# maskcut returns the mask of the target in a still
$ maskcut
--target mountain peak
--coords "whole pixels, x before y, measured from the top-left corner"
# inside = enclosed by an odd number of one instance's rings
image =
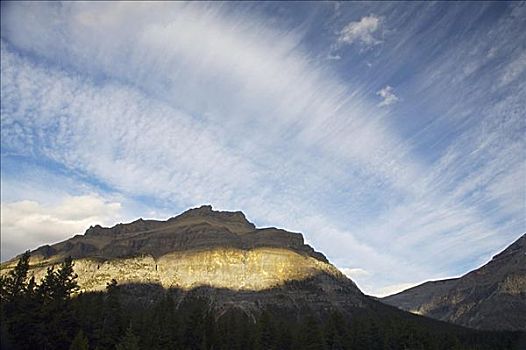
[[[214,249],[221,247],[248,250],[264,247],[289,250],[328,263],[326,257],[305,243],[302,234],[273,228],[257,228],[253,223],[249,222],[241,211],[214,211],[211,205],[205,205],[190,209],[165,221],[138,219],[132,222],[116,224],[112,227],[92,226],[82,235],[77,235],[68,240],[49,246],[41,247],[32,252],[32,257],[40,261],[49,261],[59,259],[65,256],[71,256],[75,258],[95,257],[105,259],[121,258],[147,254],[157,258],[167,254],[175,252]]]
[[[215,211],[211,205],[203,205],[199,207],[190,209],[175,217],[168,220],[168,222],[179,221],[187,219],[194,219],[208,221],[208,220],[219,221],[225,223],[236,224],[237,227],[233,229],[238,233],[244,233],[255,230],[256,226],[252,223],[248,221],[244,213],[240,211]]]
[[[256,226],[247,220],[246,216],[240,211],[214,211],[211,205],[203,205],[199,207],[190,209],[177,216],[171,218],[166,222],[170,224],[185,225],[208,224],[216,227],[220,227],[238,235],[242,235],[256,230]]]
[[[218,211],[214,211],[212,205],[208,204],[205,205],[201,205],[200,207],[192,208],[191,208],[187,210],[181,214],[179,215],[209,215],[213,213]]]
[[[247,233],[256,230],[256,226],[253,223],[249,222],[243,212],[239,211],[214,211],[211,205],[202,205],[202,206],[190,209],[165,221],[155,220],[147,220],[140,218],[132,222],[126,223],[120,223],[110,227],[105,227],[98,225],[90,226],[85,232],[86,236],[120,235],[133,234],[155,230],[175,226],[180,226],[202,224],[207,224],[218,227],[224,228],[238,235]]]

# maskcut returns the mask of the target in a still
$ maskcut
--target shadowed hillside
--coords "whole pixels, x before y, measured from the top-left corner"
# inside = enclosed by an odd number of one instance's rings
[[[480,268],[468,273],[460,278],[428,282],[382,299],[382,301],[402,309],[437,319],[447,321],[472,328],[487,329],[526,330],[526,233],[486,264]]]
[[[32,279],[27,282],[28,254],[23,256],[13,272],[1,279],[1,293],[2,349],[168,349],[412,349],[520,349],[525,343],[524,333],[475,331],[404,312],[368,298],[364,306],[352,306],[346,310],[328,307],[321,309],[313,305],[308,297],[317,294],[317,282],[310,280],[288,282],[279,287],[258,291],[238,291],[209,287],[200,287],[190,290],[173,288],[167,289],[155,284],[135,284],[119,285],[114,279],[108,284],[105,292],[92,292],[76,294],[76,280],[71,259],[67,259],[57,270],[50,270],[38,284]],[[257,303],[268,299],[268,295],[284,299],[283,303]],[[292,293],[295,297],[285,302]]]

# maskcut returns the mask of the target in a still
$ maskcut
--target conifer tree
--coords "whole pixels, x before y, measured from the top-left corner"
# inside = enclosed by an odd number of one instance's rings
[[[70,296],[77,288],[76,275],[73,270],[73,261],[69,256],[60,266],[56,272],[53,267],[48,268],[46,275],[42,280],[37,290],[37,295],[41,302],[40,309],[36,317],[40,319],[40,327],[39,338],[37,343],[41,349],[49,349],[68,348],[77,328],[76,321],[70,302]]]
[[[52,266],[47,268],[46,275],[42,279],[37,289],[37,294],[41,297],[44,302],[48,302],[54,299],[54,290],[56,283],[56,275],[54,270],[54,266]]]
[[[74,265],[71,257],[69,257],[61,264],[59,269],[55,271],[53,267],[49,267],[46,274],[39,287],[39,292],[44,299],[48,301],[61,301],[68,299],[78,289],[78,285],[76,279],[78,277],[74,272],[73,267]]]
[[[30,255],[27,250],[20,258],[15,268],[7,275],[1,278],[0,286],[1,294],[0,310],[3,330],[7,343],[10,339],[19,349],[31,349],[31,339],[35,331],[35,308],[33,296],[34,285],[34,277],[27,283],[27,276],[29,268],[29,261]]]
[[[71,256],[65,259],[60,268],[56,273],[56,283],[55,298],[64,300],[70,297],[74,293],[78,290],[78,285],[76,280],[78,275],[74,273],[73,267],[74,265]]]
[[[124,336],[116,347],[116,350],[140,350],[138,337],[134,334],[130,324]]]
[[[103,308],[102,322],[101,326],[96,335],[102,348],[109,348],[115,345],[121,336],[123,329],[123,311],[121,307],[120,296],[120,290],[116,280],[112,279],[106,286],[106,296]]]
[[[71,344],[69,348],[69,350],[88,350],[89,348],[89,344],[88,339],[85,335],[82,330],[79,330],[76,335]]]
[[[258,321],[256,330],[257,334],[256,338],[255,347],[257,349],[265,350],[274,348],[274,342],[276,333],[274,325],[271,314],[265,310],[261,315],[260,319]]]
[[[26,291],[27,283],[26,284],[28,269],[29,271],[29,262],[30,254],[29,250],[22,255],[17,264],[15,268],[6,276],[2,276],[0,279],[0,300],[2,303],[12,301],[18,297],[24,295]]]
[[[323,334],[318,321],[313,315],[308,315],[304,321],[301,328],[302,340],[303,341],[302,348],[312,350],[326,350]]]

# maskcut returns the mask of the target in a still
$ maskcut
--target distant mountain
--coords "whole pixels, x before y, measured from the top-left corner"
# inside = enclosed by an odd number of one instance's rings
[[[526,330],[526,233],[485,265],[459,278],[428,282],[382,299],[381,301],[407,311],[468,327],[480,329],[503,330]]]

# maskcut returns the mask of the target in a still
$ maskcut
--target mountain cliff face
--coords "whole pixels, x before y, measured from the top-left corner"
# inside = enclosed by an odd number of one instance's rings
[[[459,278],[429,282],[381,299],[386,303],[411,312],[473,328],[486,329],[526,330],[526,233],[485,265]]]
[[[194,291],[213,290],[214,300],[218,307],[234,304],[249,309],[278,304],[286,308],[314,307],[320,309],[360,307],[369,299],[362,294],[355,284],[329,263],[323,255],[304,243],[302,235],[275,228],[258,229],[246,219],[243,213],[214,211],[211,206],[203,206],[164,221],[146,220],[140,219],[128,224],[119,224],[110,228],[97,226],[89,228],[84,235],[77,235],[70,239],[50,246],[46,245],[31,252],[30,265],[30,274],[39,279],[44,276],[48,267],[58,264],[68,256],[73,257],[81,291],[102,291],[113,278],[121,285],[128,286],[131,294],[142,295],[147,299],[152,296],[143,293],[145,288],[168,290],[174,290],[181,294]],[[5,273],[16,264],[16,259],[2,264],[1,273]]]

